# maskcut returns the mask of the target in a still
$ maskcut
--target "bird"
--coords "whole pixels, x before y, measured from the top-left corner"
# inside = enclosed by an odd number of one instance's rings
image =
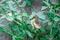
[[[39,22],[37,18],[32,18],[31,20],[31,24],[36,28],[41,28],[41,24],[42,26],[41,22]]]

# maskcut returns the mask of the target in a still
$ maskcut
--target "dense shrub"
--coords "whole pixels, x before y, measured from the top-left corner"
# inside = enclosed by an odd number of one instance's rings
[[[34,8],[32,8],[34,0],[22,0],[24,1],[20,0],[4,0],[6,1],[2,1],[0,4],[0,14],[1,16],[0,20],[1,22],[3,18],[6,18],[9,22],[10,23],[6,24],[4,28],[2,27],[0,27],[0,30],[7,33],[8,34],[12,36],[12,40],[60,40],[60,29],[59,31],[60,25],[60,16],[58,11],[60,10],[60,3],[59,2],[53,3],[52,1],[48,0],[42,0],[42,6],[41,11],[35,12],[29,12],[31,13],[30,14],[25,11],[27,10],[24,9],[27,5],[30,9],[30,11]]]

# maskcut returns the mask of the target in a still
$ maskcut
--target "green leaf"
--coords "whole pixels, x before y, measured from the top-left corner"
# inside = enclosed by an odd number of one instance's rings
[[[36,12],[32,12],[32,14],[28,17],[31,19],[35,17],[36,16]]]
[[[44,5],[48,5],[46,6],[50,7],[50,4],[48,2],[44,1],[42,2],[46,4]]]
[[[30,31],[27,30],[26,32],[29,37],[33,38],[33,37]]]
[[[44,28],[40,28],[41,32],[45,32],[45,29]]]
[[[21,15],[17,15],[16,18],[21,21],[22,21],[22,16]]]
[[[12,36],[13,34],[14,33],[7,31],[9,30],[1,27],[0,28],[1,31],[6,33]]]
[[[42,9],[40,10],[44,10],[48,8],[47,6],[42,6]]]
[[[22,7],[25,7],[27,3],[28,2],[24,1],[23,0]]]
[[[56,22],[60,20],[60,18],[56,17],[55,16],[54,21],[56,21]]]
[[[37,13],[37,16],[42,19],[45,19],[46,18],[43,12],[44,11],[41,11]]]

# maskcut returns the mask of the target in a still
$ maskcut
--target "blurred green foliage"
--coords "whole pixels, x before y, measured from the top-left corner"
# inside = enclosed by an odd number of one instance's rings
[[[37,12],[32,12],[32,14],[31,15],[26,12],[24,8],[24,6],[25,8],[27,4],[28,6],[28,7],[32,8],[32,7],[34,0],[24,0],[23,1],[20,5],[20,3],[22,0],[4,0],[3,3],[0,4],[0,14],[2,17],[1,16],[0,21],[4,18],[5,18],[9,21],[11,22],[7,24],[6,24],[4,28],[2,27],[0,27],[0,30],[7,33],[8,34],[12,36],[12,40],[35,40],[35,39],[40,40],[60,40],[60,29],[59,31],[60,27],[60,17],[59,13],[56,12],[59,10],[60,10],[60,5],[57,1],[56,4],[53,3],[49,0],[43,0],[42,3],[42,7],[41,11],[40,11],[36,13]],[[34,28],[34,26],[32,26],[31,22],[30,22],[32,18],[36,17],[40,20],[38,21],[41,21],[43,23],[41,27],[42,28]],[[10,27],[10,31],[9,29]],[[8,27],[9,27],[9,28],[8,29]],[[30,38],[31,39],[29,39],[29,38]]]

